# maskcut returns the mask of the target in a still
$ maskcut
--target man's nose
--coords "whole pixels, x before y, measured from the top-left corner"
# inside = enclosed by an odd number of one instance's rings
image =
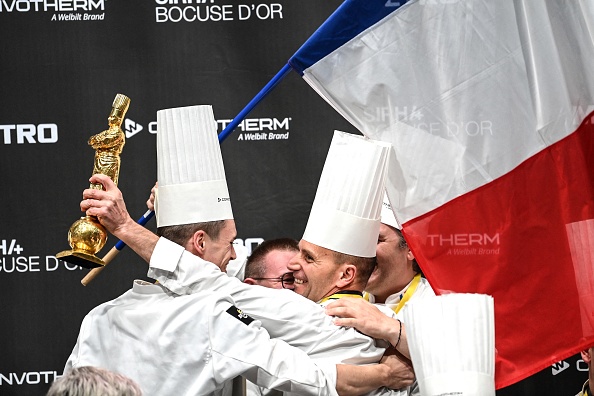
[[[291,259],[290,259],[287,265],[287,269],[291,271],[297,271],[301,269],[301,266],[299,262],[299,254],[297,254]]]

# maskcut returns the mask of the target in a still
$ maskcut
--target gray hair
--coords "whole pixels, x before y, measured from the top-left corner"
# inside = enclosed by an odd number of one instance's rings
[[[143,396],[140,387],[131,379],[120,374],[101,368],[88,366],[73,369],[54,381],[46,396]]]

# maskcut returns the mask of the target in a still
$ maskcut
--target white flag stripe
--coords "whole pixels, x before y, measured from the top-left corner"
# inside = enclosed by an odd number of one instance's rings
[[[589,1],[462,1],[455,2],[423,3],[412,1],[305,71],[305,79],[348,120],[370,138],[384,140],[393,144],[398,165],[391,166],[387,189],[400,221],[405,222],[436,208],[505,174],[525,160],[573,132],[594,104],[594,79],[583,73],[594,65],[594,7]]]

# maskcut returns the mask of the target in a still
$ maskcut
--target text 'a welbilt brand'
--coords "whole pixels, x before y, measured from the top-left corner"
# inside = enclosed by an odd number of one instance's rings
[[[80,13],[70,13],[68,14],[54,14],[51,19],[53,21],[81,21],[100,20],[104,20],[105,16],[105,13],[98,14]]]
[[[289,129],[291,117],[282,119],[272,118],[262,118],[244,119],[238,124],[237,128],[241,130],[237,138],[238,141],[258,141],[281,140],[289,140]],[[217,120],[216,122],[221,130],[225,129],[232,120],[230,119]]]
[[[156,22],[160,23],[167,22],[221,22],[255,20],[277,20],[283,18],[282,5],[277,3],[265,4],[266,3],[252,4],[215,4],[215,0],[155,0],[156,4],[155,12]]]

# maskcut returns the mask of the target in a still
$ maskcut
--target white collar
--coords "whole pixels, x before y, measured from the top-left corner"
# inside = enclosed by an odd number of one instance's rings
[[[414,279],[414,276],[409,283],[400,291],[391,295],[386,298],[385,305],[389,306],[396,305],[399,303],[407,289],[409,288],[412,283]]]
[[[133,283],[133,292],[141,294],[153,294],[162,293],[164,290],[162,286],[158,284],[155,284],[147,282],[146,281],[137,279]]]

